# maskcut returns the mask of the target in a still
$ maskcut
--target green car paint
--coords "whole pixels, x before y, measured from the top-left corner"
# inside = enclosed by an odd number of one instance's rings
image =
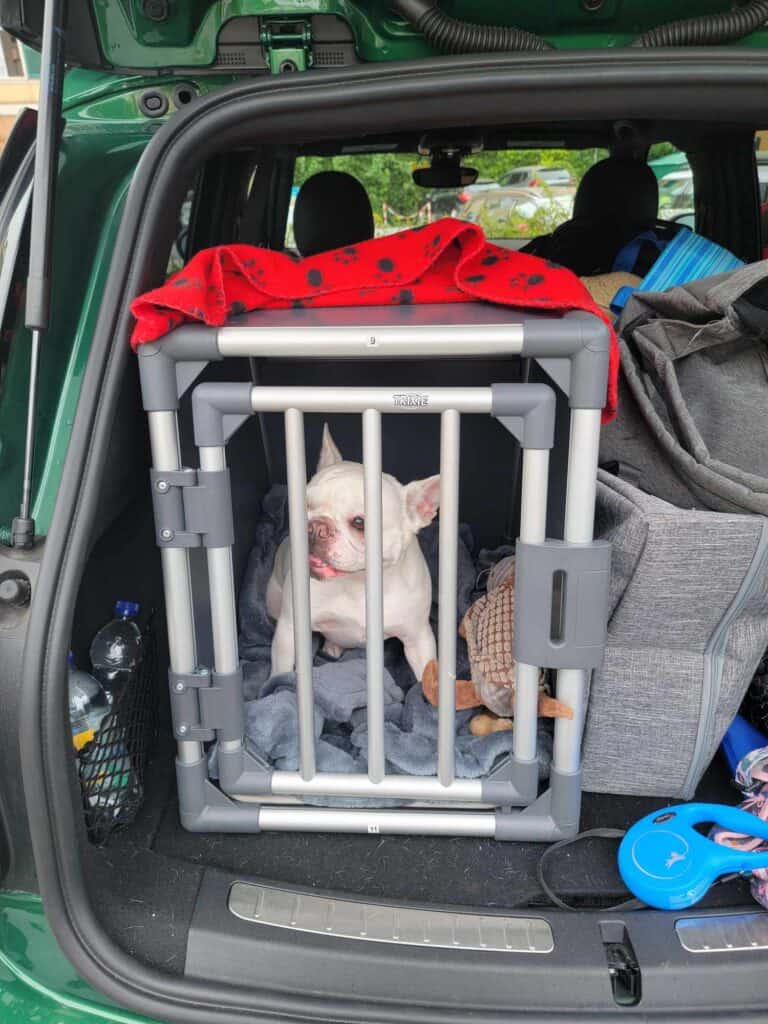
[[[117,1008],[80,978],[60,949],[48,925],[40,898],[28,893],[0,892],[0,1019],[3,1024],[49,1024],[153,1024],[150,1020]]]
[[[98,252],[106,266],[104,236],[114,231],[115,190],[122,189],[145,142],[133,132],[96,135],[68,128],[62,148],[58,183],[59,197],[54,252],[53,314],[50,331],[46,334],[39,383],[39,398],[36,431],[37,458],[34,485],[35,514],[41,513],[41,533],[47,532],[57,480],[52,478],[52,469],[62,464],[52,451],[64,452],[72,418],[63,411],[76,401],[82,369],[87,354],[86,333],[94,314],[87,300],[98,296],[97,282],[104,269],[95,259]],[[14,333],[7,361],[0,412],[0,472],[5,483],[0,492],[0,521],[7,523],[15,513],[21,484],[30,340],[29,332],[19,326]],[[48,494],[40,490],[43,477],[48,485]]]
[[[215,62],[217,36],[223,24],[233,18],[259,15],[265,18],[307,18],[318,13],[341,16],[353,28],[360,60],[380,62],[429,56],[433,52],[414,28],[393,14],[388,0],[369,0],[365,3],[352,0],[222,0],[212,3],[203,0],[173,7],[161,23],[148,17],[137,3],[97,3],[93,6],[102,48],[106,60],[116,68],[203,67]],[[446,13],[465,20],[504,25],[511,24],[545,36],[556,48],[597,48],[626,45],[645,29],[673,19],[723,12],[730,6],[720,0],[705,0],[694,5],[688,0],[581,0],[552,0],[547,4],[502,0],[442,0],[441,7]],[[765,45],[768,36],[761,32],[760,45]]]
[[[90,342],[120,220],[123,202],[137,161],[162,119],[150,120],[141,114],[137,100],[148,84],[145,79],[73,70],[67,77],[66,124],[58,177],[51,327],[45,337],[40,369],[33,496],[33,512],[38,534],[44,537],[49,527]],[[13,335],[0,396],[0,526],[7,528],[17,511],[21,490],[26,402],[29,377],[29,332],[20,327]],[[178,79],[150,83],[171,97]],[[201,93],[232,79],[207,79],[200,87]]]

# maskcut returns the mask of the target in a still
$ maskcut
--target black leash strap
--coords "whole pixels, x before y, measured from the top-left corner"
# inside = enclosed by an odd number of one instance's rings
[[[537,866],[537,879],[542,891],[551,902],[560,909],[573,912],[583,912],[585,908],[577,907],[568,904],[557,896],[544,877],[544,867],[547,860],[553,853],[581,840],[589,838],[614,839],[621,839],[626,834],[624,830],[608,828],[594,828],[580,833],[573,837],[562,840],[548,847],[542,855]],[[634,897],[609,907],[596,908],[598,913],[604,913],[642,909],[647,905]]]

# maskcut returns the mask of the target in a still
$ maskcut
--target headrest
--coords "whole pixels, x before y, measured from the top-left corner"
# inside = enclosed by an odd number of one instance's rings
[[[574,200],[573,216],[574,220],[586,220],[594,222],[607,221],[642,230],[653,225],[657,219],[659,198],[657,180],[651,168],[643,161],[610,157],[595,164],[584,174]]]
[[[293,227],[296,246],[300,254],[304,257],[358,243],[374,237],[374,221],[370,201],[363,185],[352,174],[336,171],[323,171],[307,179],[301,187],[296,199],[293,218]]]

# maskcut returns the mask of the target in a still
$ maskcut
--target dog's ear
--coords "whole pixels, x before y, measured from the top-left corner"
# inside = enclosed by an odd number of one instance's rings
[[[429,524],[434,518],[438,511],[440,496],[440,476],[436,475],[425,479],[411,482],[404,488],[406,516],[409,524],[416,533]]]
[[[322,443],[316,471],[318,472],[343,461],[343,458],[334,441],[331,434],[327,423],[324,424]]]

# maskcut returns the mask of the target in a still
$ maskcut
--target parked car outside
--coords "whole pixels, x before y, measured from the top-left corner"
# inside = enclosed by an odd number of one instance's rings
[[[573,205],[573,195],[546,194],[530,189],[500,188],[474,197],[468,204],[461,214],[462,218],[481,225],[489,238],[531,238],[551,231],[571,216]]]
[[[431,206],[432,220],[447,216],[464,216],[461,212],[471,200],[475,196],[489,190],[499,188],[499,183],[492,180],[479,180],[473,184],[459,189],[437,189],[429,193],[427,198]]]
[[[576,182],[572,172],[566,167],[536,165],[514,168],[502,176],[499,180],[500,187],[512,186],[516,187],[537,188],[543,187],[556,188],[571,187],[575,188]]]
[[[693,228],[694,202],[694,181],[692,169],[688,168],[665,175],[659,182],[659,215],[661,219],[685,223],[691,222],[689,226]],[[757,154],[757,173],[760,206],[768,203],[768,160],[764,159],[762,154]]]

